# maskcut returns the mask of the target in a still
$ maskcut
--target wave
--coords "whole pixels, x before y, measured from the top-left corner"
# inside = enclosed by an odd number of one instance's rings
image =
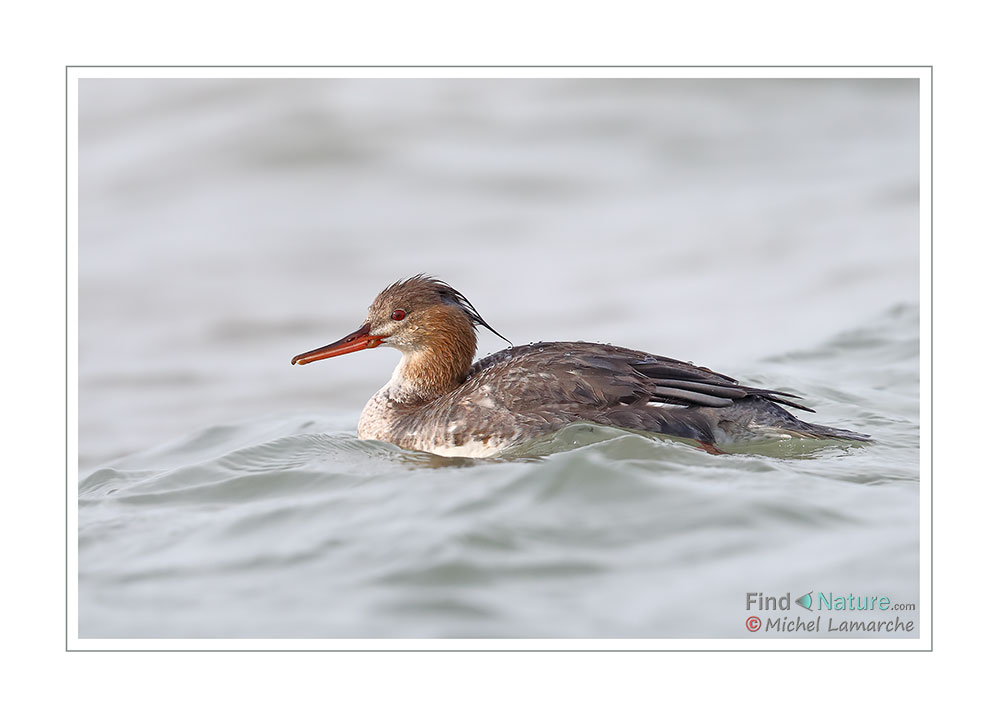
[[[798,439],[753,446],[718,457],[683,442],[582,423],[493,459],[446,458],[355,438],[351,417],[277,416],[211,427],[89,473],[79,481],[80,627],[82,636],[363,636],[487,637],[568,636],[740,636],[739,600],[747,590],[811,590],[815,585],[852,586],[914,600],[918,594],[918,413],[911,402],[917,368],[906,338],[919,313],[903,307],[808,351],[763,360],[753,368],[761,378],[782,377],[827,416],[878,436],[871,446]],[[847,360],[852,364],[836,376],[857,376],[831,384],[827,368]],[[872,361],[898,351],[895,362]]]

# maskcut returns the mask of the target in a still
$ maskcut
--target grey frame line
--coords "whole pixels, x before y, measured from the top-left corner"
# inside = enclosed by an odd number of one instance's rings
[[[64,352],[66,367],[64,386],[66,422],[64,452],[66,461],[64,522],[65,554],[65,605],[64,628],[66,653],[109,652],[377,652],[409,653],[432,652],[535,652],[556,653],[571,652],[630,653],[673,652],[792,653],[932,653],[934,620],[933,583],[933,486],[934,465],[933,436],[933,199],[933,65],[605,65],[66,65],[64,77],[65,130],[64,145],[64,280],[65,302]],[[929,208],[929,294],[930,298],[929,363],[930,430],[929,455],[930,499],[929,503],[930,623],[929,648],[823,649],[704,648],[686,649],[534,649],[522,648],[500,649],[424,649],[250,648],[246,649],[184,648],[180,649],[162,648],[106,649],[69,647],[69,607],[68,518],[69,510],[68,441],[70,419],[68,410],[69,358],[69,335],[68,249],[69,233],[68,201],[69,197],[69,109],[68,98],[70,69],[132,68],[137,69],[203,68],[220,69],[240,68],[389,69],[438,68],[443,69],[568,68],[591,69],[602,68],[623,69],[638,68],[661,69],[734,68],[742,69],[769,68],[789,69],[838,68],[929,69]]]

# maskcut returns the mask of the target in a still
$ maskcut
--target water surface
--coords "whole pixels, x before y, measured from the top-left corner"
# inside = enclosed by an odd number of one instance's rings
[[[371,81],[83,80],[80,92],[80,343],[79,624],[81,637],[766,637],[746,631],[745,593],[853,592],[919,605],[918,91],[911,81]],[[387,379],[398,357],[386,348],[297,368],[290,357],[355,330],[374,294],[389,282],[419,272],[435,273],[465,293],[493,326],[517,343],[556,339],[605,341],[695,362],[751,383],[794,392],[818,412],[810,420],[872,434],[874,445],[790,441],[714,457],[682,443],[587,426],[571,427],[524,455],[492,460],[446,459],[356,438],[355,423],[365,400]],[[479,355],[505,346],[486,332]]]

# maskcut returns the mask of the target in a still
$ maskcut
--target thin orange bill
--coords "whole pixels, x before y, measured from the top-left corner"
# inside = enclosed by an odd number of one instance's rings
[[[370,324],[365,324],[356,331],[333,343],[295,356],[291,361],[293,365],[304,365],[319,360],[337,356],[379,346],[385,336],[370,335]]]

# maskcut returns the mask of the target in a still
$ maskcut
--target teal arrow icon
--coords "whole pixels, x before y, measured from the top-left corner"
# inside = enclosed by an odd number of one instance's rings
[[[795,603],[808,610],[811,611],[812,600],[811,591],[795,599]]]

